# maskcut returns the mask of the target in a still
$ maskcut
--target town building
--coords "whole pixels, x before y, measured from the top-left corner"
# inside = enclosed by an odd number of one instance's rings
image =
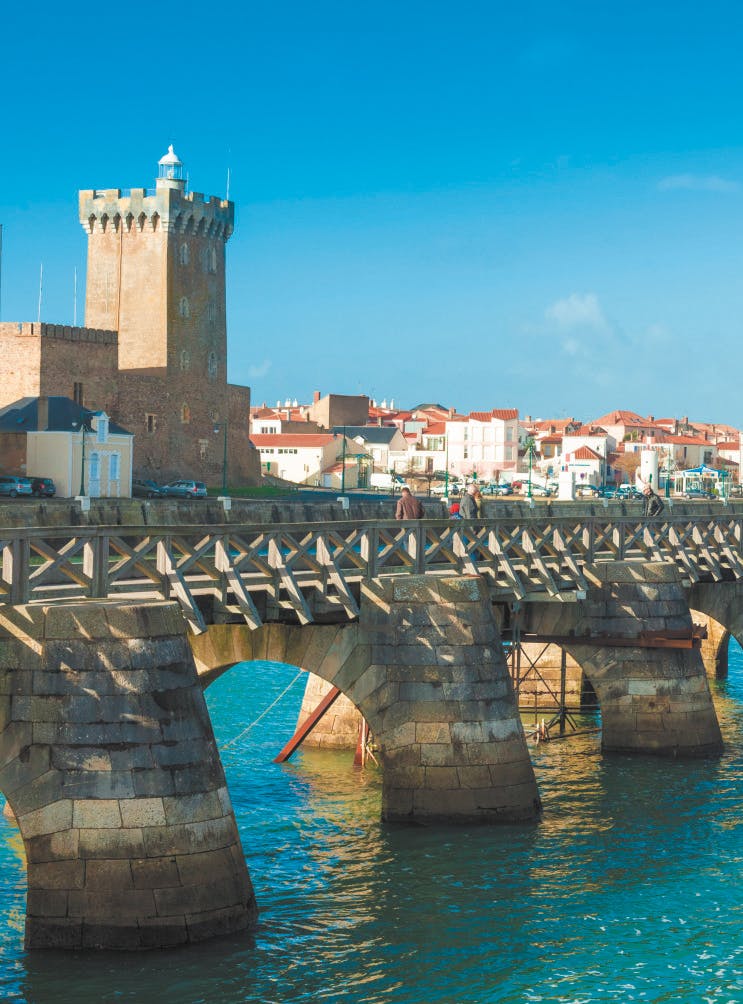
[[[252,441],[260,456],[262,473],[296,484],[319,487],[346,488],[367,487],[373,461],[367,451],[347,436],[330,432],[321,433],[253,434]]]
[[[116,423],[103,411],[94,412],[84,408],[67,397],[26,397],[0,409],[0,456],[2,460],[2,474],[23,471],[30,477],[49,477],[54,481],[56,494],[63,497],[82,495],[94,497],[125,497],[131,495],[133,451],[132,435]]]
[[[66,396],[90,410],[103,410],[134,435],[134,470],[138,475],[162,481],[181,475],[218,483],[221,479],[225,436],[231,477],[237,485],[259,481],[259,462],[248,436],[250,388],[228,384],[225,297],[225,246],[234,228],[234,203],[187,190],[183,166],[171,148],[160,161],[156,188],[87,190],[79,192],[79,219],[88,239],[85,327],[19,323],[0,323],[0,407],[27,396]]]
[[[518,469],[518,448],[519,428],[518,411],[514,409],[493,409],[488,412],[471,412],[468,416],[455,417],[446,421],[449,474],[464,478],[474,476],[479,480],[498,481],[504,473],[508,477],[515,475]]]

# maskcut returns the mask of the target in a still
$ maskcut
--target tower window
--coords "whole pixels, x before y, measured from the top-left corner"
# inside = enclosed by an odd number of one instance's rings
[[[182,318],[188,318],[190,315],[190,309],[188,299],[185,297],[181,297],[179,305],[179,313]]]
[[[190,368],[190,353],[187,349],[183,349],[180,354],[180,366],[181,370],[185,371]]]
[[[215,321],[216,317],[216,306],[214,302],[210,301],[207,305],[206,312],[207,320],[211,322]]]
[[[156,415],[152,414],[145,414],[145,418],[146,430],[149,434],[155,433],[157,424]]]
[[[83,405],[83,386],[82,382],[74,382],[73,387],[73,399],[75,403],[81,406]]]
[[[206,260],[207,271],[211,273],[216,273],[217,269],[217,254],[216,249],[212,247],[207,249]]]
[[[183,265],[189,265],[190,255],[189,246],[187,243],[183,243],[180,248],[179,256],[180,264]]]
[[[191,414],[190,409],[188,405],[184,403],[181,408],[181,423],[186,424],[190,423],[191,418]]]
[[[213,351],[209,353],[208,360],[208,374],[210,378],[214,378],[217,374],[218,365],[217,356]]]

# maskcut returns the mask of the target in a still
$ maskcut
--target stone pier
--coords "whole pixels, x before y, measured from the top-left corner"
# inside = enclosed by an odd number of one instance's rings
[[[676,567],[668,562],[640,563],[609,561],[585,567],[584,573],[590,585],[586,602],[560,605],[536,604],[530,612],[533,629],[540,632],[574,636],[564,646],[584,671],[598,695],[602,718],[602,744],[603,750],[650,753],[658,755],[696,757],[718,755],[722,750],[722,740],[700,648],[655,647],[647,642],[648,635],[680,633],[691,636],[692,620],[686,594]]]
[[[28,875],[26,947],[139,949],[179,945],[246,928],[256,917],[256,906],[212,729],[178,607],[169,603],[86,602],[61,606],[4,608],[0,613],[0,787],[16,817],[25,846]]]
[[[374,582],[363,587],[360,632],[369,649],[369,665],[364,686],[376,695],[374,715],[366,715],[382,754],[384,773],[383,818],[393,821],[494,823],[532,820],[539,816],[541,807],[530,757],[502,649],[501,640],[486,585],[479,576],[439,579],[422,575]]]

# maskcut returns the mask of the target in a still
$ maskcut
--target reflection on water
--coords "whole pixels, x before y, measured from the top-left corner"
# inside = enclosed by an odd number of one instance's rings
[[[742,894],[738,892],[743,858],[739,805],[743,791],[743,654],[735,645],[728,682],[712,683],[727,749],[719,761],[688,762],[600,755],[600,736],[590,735],[531,747],[545,812],[542,823],[498,828],[405,828],[380,824],[381,780],[375,766],[354,770],[351,753],[305,752],[283,766],[271,760],[292,732],[301,700],[301,684],[222,755],[245,850],[261,911],[255,932],[185,950],[131,956],[47,953],[23,954],[20,921],[24,910],[25,874],[17,853],[17,831],[0,822],[3,868],[0,990],[5,1000],[83,1004],[158,999],[160,1004],[324,1002],[427,1004],[622,1001],[743,1001]],[[294,668],[252,664],[227,673],[206,693],[220,745],[234,739],[270,705],[295,674]]]

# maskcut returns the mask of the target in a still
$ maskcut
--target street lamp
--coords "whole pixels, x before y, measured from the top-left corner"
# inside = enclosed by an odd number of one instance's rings
[[[528,456],[529,463],[528,474],[528,480],[527,497],[531,499],[532,495],[532,473],[534,450],[535,446],[533,438],[530,436],[525,445]]]
[[[228,459],[227,452],[227,441],[228,423],[226,419],[222,423],[216,422],[213,429],[215,435],[219,434],[220,428],[223,432],[223,451],[222,474],[222,492],[226,494],[227,486],[227,463]]]
[[[670,488],[671,466],[671,451],[668,449],[666,457],[666,474],[665,497],[668,498],[670,497]]]
[[[345,485],[346,463],[346,427],[344,424],[343,429],[342,452],[341,492],[341,493],[345,495]]]
[[[79,423],[73,423],[73,428],[79,429],[81,433],[82,450],[81,453],[81,464],[80,485],[79,496],[85,496],[85,487],[84,483],[85,473],[85,463],[86,435],[87,427],[84,419],[81,419]]]
[[[448,432],[445,439],[445,490],[444,495],[448,500],[449,494],[449,468],[448,445]]]

